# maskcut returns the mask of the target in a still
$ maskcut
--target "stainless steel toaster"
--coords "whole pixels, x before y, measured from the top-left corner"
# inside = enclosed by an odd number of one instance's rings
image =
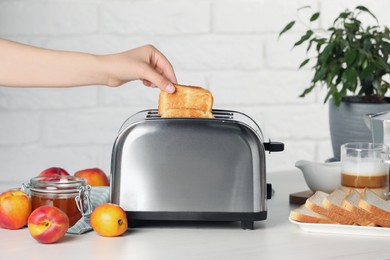
[[[266,200],[271,197],[271,185],[266,183],[266,151],[283,151],[284,144],[276,142],[264,142],[262,132],[254,120],[240,112],[225,110],[213,110],[214,119],[190,118],[160,118],[156,110],[152,109],[138,112],[126,120],[120,129],[113,147],[112,156],[110,196],[111,202],[120,205],[126,212],[130,223],[134,224],[140,220],[241,221],[242,229],[253,229],[253,221],[264,220],[267,216]]]

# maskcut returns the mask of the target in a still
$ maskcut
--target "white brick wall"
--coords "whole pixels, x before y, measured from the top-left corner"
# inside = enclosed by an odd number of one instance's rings
[[[242,111],[255,119],[261,127],[266,138],[284,142],[286,148],[284,152],[267,155],[267,167],[269,173],[293,168],[295,161],[302,159],[323,161],[331,156],[327,105],[321,104],[324,93],[319,90],[303,99],[297,97],[309,83],[312,75],[309,70],[296,70],[305,55],[305,48],[290,49],[305,27],[300,26],[278,40],[277,35],[286,23],[296,17],[297,8],[309,4],[315,9],[323,10],[323,15],[319,22],[325,26],[333,19],[337,11],[363,4],[370,8],[383,24],[389,24],[390,0],[365,1],[351,0],[344,1],[334,0],[198,0],[68,0],[1,0],[0,5],[0,37],[48,48],[88,52],[100,54],[121,51],[149,43],[153,44],[169,57],[175,68],[179,83],[199,85],[209,88],[215,96],[215,107]],[[15,89],[0,87],[0,183],[11,180],[26,181],[48,166],[60,166],[72,173],[79,169],[98,166],[109,174],[112,147],[117,131],[126,118],[139,110],[157,107],[158,90],[144,87],[140,82],[133,82],[119,88],[109,88],[100,86],[66,89]]]

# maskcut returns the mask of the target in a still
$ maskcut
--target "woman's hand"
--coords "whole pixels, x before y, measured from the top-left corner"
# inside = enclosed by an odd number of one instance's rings
[[[106,55],[95,55],[87,53],[53,50],[31,46],[2,39],[0,39],[0,86],[21,87],[71,87],[91,85],[105,85],[115,87],[134,80],[142,80],[146,86],[157,87],[167,92],[172,93],[175,89],[172,83],[177,83],[176,77],[171,64],[163,54],[151,45],[147,45],[121,53]]]
[[[129,81],[136,80],[142,80],[145,86],[156,87],[169,93],[176,91],[172,83],[177,83],[176,77],[172,66],[166,57],[161,52],[151,45],[146,45],[141,47],[124,52],[116,54],[100,56],[99,57],[104,64],[107,72],[107,81],[106,85],[114,87],[119,86]]]

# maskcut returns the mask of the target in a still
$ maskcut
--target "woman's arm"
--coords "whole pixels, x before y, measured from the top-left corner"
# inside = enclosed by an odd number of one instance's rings
[[[171,64],[163,54],[151,45],[143,46],[135,49],[120,53],[107,55],[95,55],[86,53],[52,50],[30,46],[2,39],[0,39],[0,85],[14,87],[68,87],[92,85],[105,85],[115,87],[133,80],[142,80],[146,86],[158,87],[168,92],[173,92],[174,90],[172,83],[176,83],[176,78]]]

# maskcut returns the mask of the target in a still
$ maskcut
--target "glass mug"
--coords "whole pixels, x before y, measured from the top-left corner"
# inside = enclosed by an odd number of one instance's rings
[[[387,145],[378,143],[346,143],[341,146],[341,184],[344,189],[355,189],[361,192],[366,188],[370,189],[383,199],[388,199],[389,189],[389,148]]]

